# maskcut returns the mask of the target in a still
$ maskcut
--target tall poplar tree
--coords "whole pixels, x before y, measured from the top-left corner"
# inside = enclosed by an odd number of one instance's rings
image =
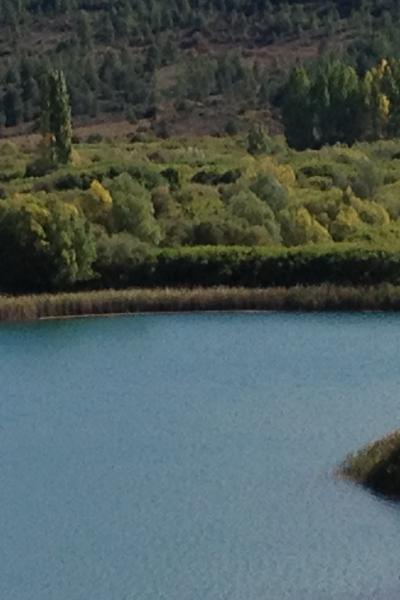
[[[58,162],[64,164],[68,162],[71,156],[72,148],[72,131],[71,110],[70,101],[64,74],[61,70],[55,70],[49,73],[45,87],[45,94],[42,119],[43,133],[51,136],[51,142],[53,146],[55,159]]]

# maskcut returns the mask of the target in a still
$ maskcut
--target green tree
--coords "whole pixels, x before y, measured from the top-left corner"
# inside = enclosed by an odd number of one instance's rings
[[[10,290],[45,290],[67,287],[79,281],[92,278],[92,265],[95,258],[95,250],[94,239],[88,224],[78,208],[50,196],[35,196],[28,193],[2,202],[0,206],[0,259],[2,266],[1,280],[3,285]]]
[[[229,198],[228,205],[229,212],[235,217],[242,219],[248,226],[256,226],[265,228],[268,237],[269,243],[280,243],[280,235],[279,226],[276,221],[273,213],[270,207],[257,197],[254,193],[249,190],[244,190],[236,193]]]
[[[285,134],[289,145],[300,150],[308,147],[312,147],[314,143],[313,130],[313,122],[311,106],[311,82],[307,71],[302,67],[296,67],[291,73],[287,84],[284,91],[282,111],[282,116],[285,129]]]
[[[313,120],[316,139],[319,145],[341,142],[351,144],[362,134],[358,126],[360,121],[360,114],[362,110],[359,79],[356,72],[353,68],[338,60],[330,60],[329,62],[323,61],[316,75],[314,84],[311,91],[312,99],[312,105],[314,113]]]
[[[390,115],[392,109],[390,96],[389,95],[392,90],[392,85],[391,69],[389,63],[385,60],[381,60],[377,66],[367,71],[363,81],[363,92],[365,107],[365,121],[366,137],[373,139],[384,137],[387,132],[387,127]]]
[[[248,134],[247,143],[247,149],[250,154],[255,155],[269,153],[271,145],[270,140],[264,128],[260,125],[254,124],[251,128]]]
[[[276,214],[281,210],[285,208],[288,203],[288,195],[286,190],[278,180],[271,174],[267,173],[258,176],[252,185],[251,190],[272,209],[272,211]]]
[[[72,150],[72,131],[71,110],[69,96],[64,74],[61,70],[54,70],[48,75],[45,87],[45,95],[42,118],[43,134],[51,134],[57,162],[65,164],[69,161]]]
[[[23,108],[20,94],[18,89],[14,86],[10,86],[5,93],[3,97],[3,108],[5,116],[5,125],[8,127],[17,125],[20,121],[22,117]]]
[[[309,212],[305,207],[301,207],[290,210],[284,210],[281,215],[282,227],[282,235],[285,245],[290,246],[294,246],[312,243],[321,243],[331,241],[330,234]]]
[[[93,34],[90,19],[88,15],[84,10],[78,13],[76,25],[76,30],[79,42],[83,48],[91,48],[93,41]]]
[[[129,175],[124,173],[107,184],[109,190],[113,200],[112,207],[110,229],[111,233],[119,233],[125,231],[133,235],[139,240],[145,242],[158,243],[161,236],[160,229],[154,216],[154,209],[149,192]]]

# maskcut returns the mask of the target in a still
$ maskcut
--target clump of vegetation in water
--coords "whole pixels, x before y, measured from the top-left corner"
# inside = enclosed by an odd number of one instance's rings
[[[396,430],[383,438],[370,444],[354,454],[348,456],[340,468],[340,474],[345,477],[369,488],[379,494],[393,498],[400,499],[400,430]]]

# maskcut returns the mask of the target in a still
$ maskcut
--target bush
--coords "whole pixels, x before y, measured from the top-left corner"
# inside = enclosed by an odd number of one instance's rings
[[[247,148],[248,152],[252,155],[264,154],[271,151],[271,141],[269,137],[266,133],[263,127],[259,125],[253,125],[250,130],[248,135],[247,142]]]
[[[161,174],[168,182],[172,190],[176,190],[180,188],[181,186],[181,180],[179,172],[176,169],[172,168],[167,168],[161,172]]]
[[[288,202],[288,195],[285,188],[280,183],[273,175],[269,174],[259,175],[251,187],[251,190],[276,213],[285,208]]]
[[[263,287],[330,284],[347,285],[374,285],[382,283],[400,283],[400,245],[394,249],[375,248],[366,245],[344,244],[328,244],[285,249],[280,248],[204,246],[157,250],[150,257],[124,270],[124,285],[166,285],[170,286],[199,285],[221,285],[255,287]],[[107,271],[107,285],[119,285],[112,278],[113,269],[111,264]],[[99,268],[99,273],[102,278],[103,274]]]
[[[71,173],[67,173],[60,176],[54,180],[54,188],[57,190],[64,190],[79,189],[84,190],[89,188],[91,182],[90,178],[86,175],[77,174]]]
[[[18,197],[0,204],[0,261],[2,265],[0,276],[0,288],[6,291],[34,291],[64,288],[89,279],[93,276],[92,265],[95,258],[94,240],[90,226],[76,206],[70,205],[50,196],[36,196],[28,194],[22,194]]]
[[[104,234],[100,236],[97,242],[97,259],[93,268],[101,274],[102,282],[105,287],[120,287],[126,285],[129,280],[132,284],[130,277],[134,271],[138,278],[137,283],[143,280],[140,274],[141,268],[149,271],[150,257],[149,247],[134,236],[124,232],[108,236]]]
[[[102,142],[103,140],[103,136],[99,133],[91,133],[86,139],[86,143],[89,144],[97,144]]]
[[[351,181],[351,186],[355,194],[362,199],[373,199],[378,190],[383,184],[383,176],[381,171],[372,161],[366,160],[358,162],[356,176]]]
[[[26,178],[34,177],[35,178],[42,177],[50,173],[55,169],[54,164],[41,157],[29,163],[26,168],[25,175]]]
[[[125,173],[107,183],[107,188],[110,193],[112,198],[111,213],[111,222],[109,226],[112,233],[119,233],[126,232],[136,237],[141,241],[156,244],[159,242],[161,235],[159,226],[154,216],[154,209],[149,191]]]
[[[237,119],[231,119],[226,123],[225,128],[225,133],[230,136],[235,136],[239,133],[240,129],[240,125]]]
[[[234,169],[226,171],[222,174],[214,171],[205,171],[203,170],[196,173],[192,178],[191,182],[203,185],[210,185],[231,184],[236,182],[241,176],[241,171],[238,169]]]

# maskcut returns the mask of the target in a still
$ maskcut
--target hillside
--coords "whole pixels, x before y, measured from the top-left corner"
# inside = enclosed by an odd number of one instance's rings
[[[156,0],[139,2],[132,0],[91,1],[67,0],[0,0],[0,124],[3,136],[34,129],[40,113],[42,76],[52,64],[66,72],[75,123],[128,120],[133,123],[148,123],[162,136],[185,133],[220,133],[227,129],[246,129],[250,121],[262,120],[272,132],[280,132],[281,91],[291,65],[320,58],[332,51],[362,73],[383,57],[399,57],[399,46],[395,27],[399,20],[399,9],[395,1],[347,2],[286,2],[262,0]]]
[[[18,145],[9,141],[0,143],[0,261],[3,266],[0,277],[0,290],[4,292],[70,289],[83,283],[91,287],[109,287],[158,282],[163,285],[219,284],[260,286],[333,283],[343,285],[399,284],[400,205],[398,192],[400,184],[400,141],[382,141],[299,152],[288,148],[282,136],[267,139],[268,151],[253,155],[247,150],[252,136],[198,137],[159,139],[153,137],[141,142],[104,141],[92,134],[85,142],[74,144],[71,163],[43,170],[36,140],[17,139]]]

